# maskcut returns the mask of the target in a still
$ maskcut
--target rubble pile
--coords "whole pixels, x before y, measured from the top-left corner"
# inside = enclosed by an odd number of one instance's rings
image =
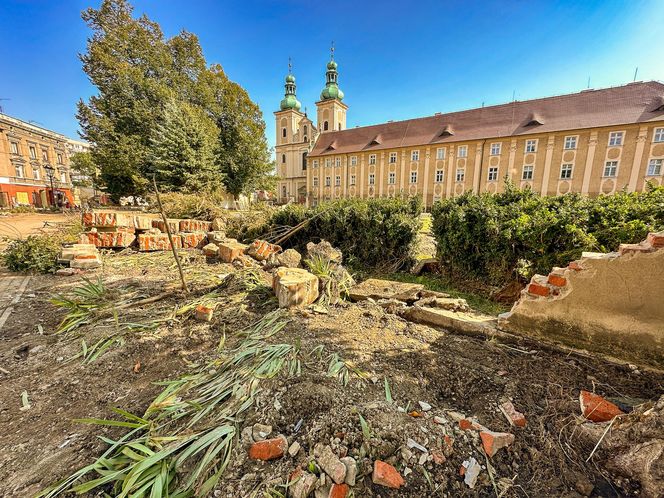
[[[101,265],[101,260],[99,252],[94,244],[73,244],[68,246],[63,247],[58,258],[58,264],[65,266],[56,272],[56,274],[65,276],[69,275],[73,275],[80,272],[81,270],[97,268]]]

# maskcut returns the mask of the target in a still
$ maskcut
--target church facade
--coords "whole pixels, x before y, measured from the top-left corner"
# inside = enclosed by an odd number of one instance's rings
[[[313,123],[301,110],[295,94],[295,78],[287,75],[285,96],[275,114],[277,127],[277,174],[280,178],[278,198],[281,202],[297,202],[309,205],[345,197],[369,198],[420,195],[429,208],[435,201],[469,192],[498,192],[504,189],[506,177],[519,187],[529,187],[543,195],[555,195],[572,192],[593,196],[621,191],[643,191],[648,183],[664,185],[664,84],[655,81],[631,83],[623,86],[485,107],[395,122],[346,129],[347,106],[338,83],[338,64],[332,58],[327,66],[326,84],[317,103],[317,122]]]

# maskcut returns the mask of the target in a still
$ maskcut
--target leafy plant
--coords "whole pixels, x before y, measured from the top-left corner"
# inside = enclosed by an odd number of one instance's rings
[[[84,284],[73,289],[71,296],[55,295],[50,301],[53,305],[67,309],[67,313],[57,328],[56,333],[67,333],[72,331],[84,324],[89,323],[95,312],[110,305],[112,301],[107,294],[107,290],[100,276],[97,281],[93,282],[87,278],[83,278]]]
[[[354,375],[362,381],[363,381],[368,377],[367,373],[354,366],[351,362],[341,359],[337,353],[330,355],[327,376],[330,377],[337,377],[339,381],[346,387],[350,381],[351,375]]]
[[[10,271],[34,273],[49,273],[55,271],[58,267],[57,258],[61,248],[61,240],[59,237],[30,235],[25,239],[20,239],[11,241],[3,253],[2,258],[4,264]]]

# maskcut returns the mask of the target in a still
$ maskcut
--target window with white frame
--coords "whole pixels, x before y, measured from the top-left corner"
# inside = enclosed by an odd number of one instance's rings
[[[456,170],[456,182],[463,182],[465,178],[465,170],[464,168],[460,168]]]
[[[318,177],[313,177],[313,186],[316,187],[317,187],[319,183],[318,182]]]
[[[497,181],[498,177],[498,167],[489,167],[488,174],[488,181]]]
[[[603,175],[605,177],[614,177],[617,175],[618,161],[607,161],[605,164]]]
[[[341,158],[339,157],[338,156],[335,160],[335,165],[336,167],[340,167],[341,165]]]
[[[10,150],[12,154],[18,155],[19,153],[19,148],[18,143],[14,142],[10,142]]]
[[[36,148],[33,146],[29,146],[29,154],[31,159],[37,159],[36,152]]]
[[[318,166],[318,160],[316,159],[314,160],[313,160],[312,164],[313,168],[317,168]]]
[[[411,153],[411,161],[419,161],[419,150],[413,150]]]
[[[435,182],[439,183],[443,182],[444,178],[444,170],[440,169],[435,171]]]
[[[331,187],[331,178],[330,176],[326,176],[325,179],[325,186],[329,187],[330,185]]]
[[[569,163],[565,163],[561,165],[560,175],[560,179],[571,179],[572,177],[573,164]]]
[[[33,179],[39,181],[41,177],[41,173],[39,167],[33,167]]]
[[[418,177],[417,171],[412,171],[410,174],[410,183],[413,184],[417,183],[417,175]]]
[[[611,146],[619,146],[623,144],[623,137],[624,133],[621,131],[617,131],[619,132],[610,132],[608,145]]]
[[[63,164],[63,155],[60,153],[58,153],[57,156],[57,160],[58,164]]]
[[[350,178],[350,185],[354,186],[355,184],[356,186],[356,175],[351,175]]]
[[[369,164],[371,165],[375,165],[376,163],[376,156],[375,154],[371,154],[370,156],[369,154]]]
[[[350,165],[352,166],[356,166],[357,164],[357,156],[351,156],[350,159]]]
[[[662,173],[662,168],[664,161],[663,159],[651,159],[648,165],[647,176],[660,176]]]
[[[331,160],[332,162],[331,158],[326,158],[325,161],[325,165],[326,167],[330,167],[332,163]]]
[[[494,156],[496,155],[500,155],[501,153],[501,143],[492,143],[490,149],[490,155]]]
[[[444,160],[445,158],[445,149],[443,148],[437,148],[436,155],[436,159],[439,160]]]
[[[341,186],[341,176],[337,175],[335,178],[335,186]]]
[[[61,172],[60,175],[60,180],[62,183],[66,183],[67,181],[67,177],[65,172]]]
[[[528,153],[535,153],[537,149],[537,139],[530,139],[525,141],[525,152]]]
[[[467,153],[468,147],[465,145],[461,146],[460,145],[457,149],[457,155],[459,158],[463,158],[467,157]]]
[[[533,179],[534,167],[533,165],[524,165],[522,171],[522,180],[531,180]]]
[[[394,172],[390,172],[388,175],[388,184],[393,185],[396,183],[396,173]]]
[[[567,150],[573,150],[577,148],[577,136],[566,136],[565,138],[564,145],[564,149]]]
[[[397,161],[397,153],[395,152],[391,152],[389,156],[389,163],[392,164],[396,163]]]
[[[664,128],[656,128],[654,131],[653,138],[653,142],[664,142]]]
[[[368,175],[368,181],[369,185],[375,185],[375,174],[372,173]]]
[[[16,177],[19,178],[23,178],[24,176],[24,169],[22,165],[15,165],[15,169]]]

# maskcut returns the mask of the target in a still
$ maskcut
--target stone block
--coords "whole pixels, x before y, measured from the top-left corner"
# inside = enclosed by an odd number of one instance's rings
[[[99,248],[127,248],[135,241],[136,237],[132,232],[121,230],[123,231],[100,232],[98,231],[81,233],[80,242],[87,244],[92,244]]]
[[[77,269],[92,269],[97,268],[101,266],[101,260],[99,255],[89,254],[80,254],[82,255],[77,255],[74,259],[70,261],[70,268]]]
[[[226,263],[231,263],[245,254],[247,247],[246,245],[235,241],[227,241],[219,244],[219,256],[220,260]]]
[[[131,213],[115,212],[94,212],[94,220],[93,222],[95,227],[134,227],[134,217]]]
[[[279,306],[283,308],[286,307],[305,306],[314,302],[319,297],[319,278],[303,269],[281,267],[276,270],[273,280],[273,289],[278,299]]]
[[[352,287],[349,293],[350,298],[355,301],[362,301],[370,298],[376,300],[382,299],[417,300],[419,293],[424,289],[424,285],[370,278]]]
[[[219,248],[216,244],[212,243],[209,243],[204,246],[203,246],[202,250],[205,256],[209,258],[214,258],[218,257],[218,254]]]
[[[179,226],[181,220],[177,219],[167,219],[168,226],[170,230],[171,234],[177,234],[180,230]],[[159,218],[160,219],[152,219],[152,227],[160,230],[161,232],[166,233],[166,223],[164,223],[163,219]]]
[[[138,230],[147,230],[152,228],[152,223],[153,219],[149,216],[143,215],[134,215],[134,228]]]
[[[266,241],[262,240],[256,240],[250,244],[247,250],[247,254],[255,259],[259,261],[264,261],[268,259],[270,255],[275,254],[281,251],[282,249],[280,246],[272,244]]]

